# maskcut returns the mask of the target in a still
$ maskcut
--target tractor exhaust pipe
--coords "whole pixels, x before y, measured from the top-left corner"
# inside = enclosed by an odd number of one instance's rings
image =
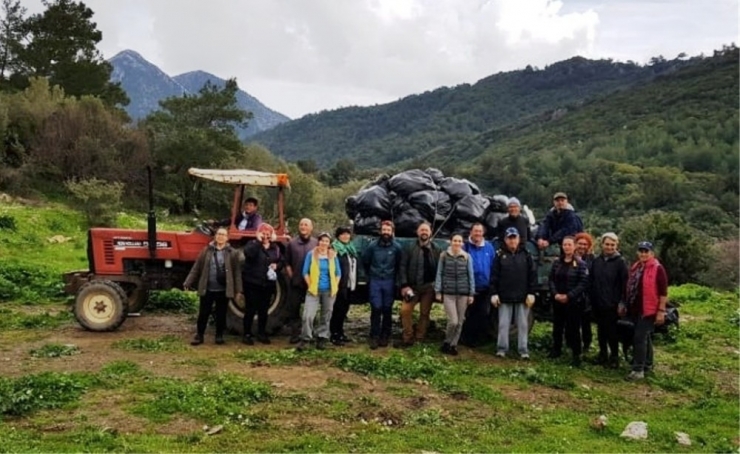
[[[156,222],[156,215],[154,207],[153,182],[151,166],[147,166],[148,182],[148,187],[149,209],[147,216],[148,238],[148,249],[150,258],[154,259],[156,256],[157,245]]]

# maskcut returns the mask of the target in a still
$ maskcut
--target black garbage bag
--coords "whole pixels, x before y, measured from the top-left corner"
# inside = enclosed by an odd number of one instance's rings
[[[345,211],[349,219],[354,219],[358,213],[358,209],[357,196],[353,195],[345,198]]]
[[[505,195],[495,195],[491,197],[488,197],[491,203],[489,207],[489,211],[492,212],[504,213],[508,212],[508,202],[509,198]]]
[[[356,196],[356,211],[364,217],[377,216],[384,219],[390,219],[392,202],[388,192],[381,186],[374,186],[359,192]]]
[[[456,201],[461,199],[468,195],[474,194],[472,195],[480,194],[480,190],[476,184],[466,179],[460,179],[452,177],[447,177],[439,183],[440,189],[449,194],[452,199]]]
[[[493,211],[489,211],[486,215],[484,224],[486,227],[486,231],[489,237],[493,237],[497,229],[498,225],[500,221],[509,215],[506,213],[502,213]]]
[[[377,216],[364,217],[359,213],[354,219],[353,231],[355,234],[366,235],[380,235],[380,228],[381,218]]]
[[[471,222],[483,222],[487,210],[491,202],[484,196],[471,194],[458,201],[455,205],[455,211],[453,216],[459,220],[463,220]]]
[[[395,192],[400,196],[405,197],[415,192],[427,190],[436,190],[436,186],[430,175],[418,169],[413,169],[394,175],[388,182],[388,189]]]
[[[431,222],[441,216],[443,220],[451,212],[451,205],[449,195],[441,191],[419,191],[408,196],[407,201],[410,205],[421,213],[425,219]]]
[[[372,181],[367,183],[360,188],[360,192],[371,187],[376,186],[381,186],[387,190],[388,188],[388,181],[391,176],[385,173],[377,176]]]
[[[416,237],[416,231],[419,225],[426,220],[423,215],[419,213],[419,211],[413,208],[407,210],[398,214],[393,220],[395,228],[395,236],[400,237]]]
[[[428,168],[424,171],[429,175],[430,175],[432,179],[435,184],[439,184],[445,177],[441,170],[440,170],[436,168]]]
[[[453,235],[458,234],[462,235],[465,240],[469,235],[469,233],[472,228],[473,222],[461,219],[457,219],[450,233],[450,237]]]
[[[413,206],[405,199],[399,197],[395,197],[392,202],[392,211],[393,217],[396,217],[405,211],[413,209]]]

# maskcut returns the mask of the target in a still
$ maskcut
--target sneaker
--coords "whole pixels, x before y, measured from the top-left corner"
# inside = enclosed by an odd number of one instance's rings
[[[452,355],[453,356],[457,356],[459,353],[456,347],[457,346],[450,346],[449,349],[448,354]]]
[[[496,357],[505,358],[506,356],[506,352],[502,351],[497,351],[495,355]]]
[[[307,346],[305,342],[303,340],[299,340],[295,348],[297,352],[302,352],[306,350]]]
[[[262,334],[264,335],[259,335],[257,336],[257,340],[261,343],[267,345],[271,344],[271,340],[267,337],[269,336]]]
[[[339,340],[344,344],[353,342],[353,340],[345,335],[346,334],[342,334],[339,336]]]
[[[223,345],[225,342],[223,335],[216,335],[215,338],[215,343],[218,345]]]
[[[244,335],[241,342],[247,345],[254,345],[254,341],[252,335]]]
[[[520,354],[520,359],[524,360],[528,360],[530,359],[530,355],[527,353],[522,353],[524,354]]]
[[[447,354],[451,351],[450,350],[451,347],[449,343],[445,342],[441,347],[440,350],[442,353]]]
[[[190,343],[191,345],[196,346],[204,343],[204,339],[203,335],[197,334],[196,334],[193,339]]]
[[[300,334],[295,334],[290,337],[289,342],[291,344],[296,344],[301,342]]]
[[[369,347],[371,350],[375,350],[377,349],[379,345],[378,338],[374,337],[371,337],[369,340]]]
[[[327,339],[323,338],[318,338],[316,342],[316,346],[317,350],[325,350],[326,348],[326,343]]]
[[[378,342],[378,345],[381,347],[387,347],[389,344],[389,339],[386,337],[381,337]]]
[[[625,377],[626,382],[627,381],[636,381],[641,380],[645,378],[644,372],[632,371]]]
[[[338,346],[343,346],[344,344],[339,336],[331,336],[330,341],[333,345]]]
[[[619,367],[619,358],[618,356],[616,357],[611,357],[605,365],[607,367],[611,369],[618,369]]]

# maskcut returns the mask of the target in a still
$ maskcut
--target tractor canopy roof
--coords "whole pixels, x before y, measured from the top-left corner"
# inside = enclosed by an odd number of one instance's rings
[[[187,171],[190,175],[195,177],[227,184],[272,187],[290,187],[289,182],[288,175],[284,173],[270,173],[244,169],[223,170],[217,169],[203,169],[191,168]]]

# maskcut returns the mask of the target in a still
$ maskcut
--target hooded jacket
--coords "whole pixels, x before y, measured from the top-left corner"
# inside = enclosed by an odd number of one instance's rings
[[[493,270],[491,274],[491,295],[498,295],[501,303],[524,303],[528,294],[534,294],[537,282],[537,274],[533,259],[527,251],[519,248],[514,253],[504,248],[497,250],[497,256],[493,266]]]
[[[543,239],[552,244],[560,244],[565,236],[571,236],[584,231],[583,223],[571,204],[567,204],[566,208],[562,210],[556,210],[554,207],[549,210],[547,216],[540,226],[537,232],[537,239]]]
[[[270,281],[267,277],[267,271],[270,265],[274,263],[277,265],[276,273],[281,273],[284,262],[280,247],[277,243],[271,242],[266,250],[259,241],[250,241],[244,248],[244,262],[242,272],[242,280],[245,285],[253,285],[268,288],[275,287],[277,281]]]
[[[463,248],[471,257],[473,264],[475,283],[475,293],[487,293],[489,289],[491,277],[491,271],[495,261],[496,256],[493,245],[484,239],[482,244],[478,245],[469,240],[464,244]]]

